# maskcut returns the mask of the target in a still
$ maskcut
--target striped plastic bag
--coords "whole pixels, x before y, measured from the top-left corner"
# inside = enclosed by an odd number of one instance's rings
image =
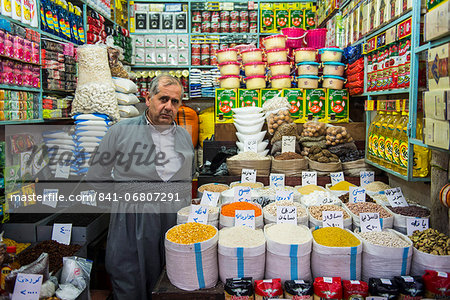
[[[190,291],[201,289],[213,288],[217,283],[218,278],[217,257],[218,231],[212,238],[203,242],[188,245],[173,243],[167,239],[167,232],[165,239],[165,247],[166,267],[168,278],[173,285],[183,290]]]

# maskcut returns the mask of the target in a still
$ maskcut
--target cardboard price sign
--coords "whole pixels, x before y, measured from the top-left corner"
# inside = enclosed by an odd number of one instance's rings
[[[52,235],[52,240],[57,241],[57,242],[63,244],[68,245],[70,244],[71,236],[72,224],[57,224],[56,222],[53,226]]]
[[[366,191],[364,188],[360,187],[349,187],[349,203],[354,203],[365,202],[366,198]]]
[[[378,232],[382,230],[381,221],[378,213],[360,213],[360,222],[361,232]]]
[[[270,176],[270,186],[273,187],[284,187],[285,185],[285,174],[279,174],[271,173]]]
[[[220,193],[207,191],[204,191],[204,192],[201,199],[200,205],[205,206],[209,206],[216,207],[220,196]]]
[[[361,171],[360,174],[360,186],[362,187],[370,183],[374,182],[375,177],[375,173],[372,171]]]
[[[338,227],[343,229],[344,228],[343,213],[342,211],[324,211],[323,213],[322,211],[323,223],[323,227]]]
[[[206,225],[208,221],[208,207],[200,205],[191,205],[191,210],[190,214],[188,218],[188,223],[192,222],[204,224]]]
[[[400,187],[395,188],[386,190],[385,189],[385,194],[389,202],[392,207],[402,207],[409,206],[405,199],[403,195]]]
[[[289,152],[295,152],[295,148],[296,138],[295,136],[283,136],[282,139],[282,153]]]
[[[12,297],[13,300],[38,300],[40,293],[43,279],[43,275],[29,274],[19,273],[16,278],[14,289]]]
[[[419,230],[419,231],[423,231],[429,228],[429,219],[427,218],[422,218],[408,217],[406,221],[407,227],[407,235],[410,236],[412,235],[414,231]]]
[[[281,200],[293,201],[293,192],[287,191],[276,191],[275,201],[283,201]]]
[[[250,202],[251,200],[251,188],[249,187],[236,186],[238,187],[234,187],[234,193],[235,191],[234,198],[235,202]]]
[[[241,181],[242,183],[247,182],[255,183],[256,181],[256,170],[252,169],[242,169],[241,176]]]
[[[317,172],[312,172],[302,171],[302,186],[309,185],[317,185]]]
[[[344,173],[342,172],[336,172],[334,173],[330,173],[331,183],[332,187],[333,186],[340,182],[344,181]]]
[[[284,223],[298,224],[297,223],[297,207],[291,206],[277,206],[277,224]]]
[[[253,210],[236,210],[235,213],[235,226],[247,226],[253,229],[255,229],[255,211]]]

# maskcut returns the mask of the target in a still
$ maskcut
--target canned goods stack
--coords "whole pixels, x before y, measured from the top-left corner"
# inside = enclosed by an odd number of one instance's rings
[[[192,12],[192,33],[257,33],[257,10],[235,10],[227,11],[229,10],[215,11],[204,11],[196,10]]]

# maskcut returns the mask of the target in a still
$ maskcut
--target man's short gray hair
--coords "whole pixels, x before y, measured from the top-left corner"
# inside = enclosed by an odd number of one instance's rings
[[[184,94],[184,89],[179,79],[175,77],[174,77],[167,73],[163,73],[155,77],[150,83],[149,92],[149,96],[150,98],[159,93],[159,85],[161,82],[162,86],[166,86],[177,85],[181,87],[181,95],[180,99],[182,99]]]

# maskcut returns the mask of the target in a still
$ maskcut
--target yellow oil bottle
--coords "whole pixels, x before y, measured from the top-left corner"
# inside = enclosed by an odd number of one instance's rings
[[[392,159],[393,163],[392,168],[395,171],[400,173],[401,166],[400,155],[400,138],[403,132],[403,125],[401,125],[405,122],[405,118],[406,114],[402,113],[398,113],[398,119],[396,123],[394,124],[394,128],[392,146],[393,146]]]
[[[383,111],[379,111],[379,117],[374,124],[373,132],[372,137],[372,149],[374,153],[373,158],[373,162],[379,164],[380,159],[378,151],[378,146],[379,136],[381,128],[381,124],[386,116],[385,112]]]
[[[427,177],[429,173],[430,167],[429,167],[431,156],[431,152],[426,148],[418,145],[414,145],[414,156],[413,173],[413,177]],[[416,134],[417,138],[422,140],[423,130],[423,117],[420,112],[417,117]]]
[[[366,155],[368,159],[374,162],[374,157],[376,157],[377,149],[375,149],[373,141],[373,138],[375,134],[375,125],[381,117],[382,115],[378,112],[371,123],[369,127],[368,134],[368,148],[366,152]]]
[[[408,145],[407,126],[409,118],[407,112],[402,112],[401,120],[397,125],[395,137],[398,142],[398,146],[399,160],[400,164],[398,166],[398,172],[403,175],[407,176],[408,156]]]
[[[386,167],[391,169],[394,170],[395,164],[393,158],[393,141],[395,130],[395,126],[398,121],[399,121],[400,117],[398,112],[392,112],[391,119],[390,117],[389,122],[387,125],[385,140],[385,155]]]
[[[389,123],[392,117],[392,113],[390,112],[386,112],[386,116],[383,119],[381,123],[380,131],[378,141],[378,152],[379,162],[378,164],[385,167],[388,166],[388,162],[385,155],[385,142],[387,134],[387,126]]]

